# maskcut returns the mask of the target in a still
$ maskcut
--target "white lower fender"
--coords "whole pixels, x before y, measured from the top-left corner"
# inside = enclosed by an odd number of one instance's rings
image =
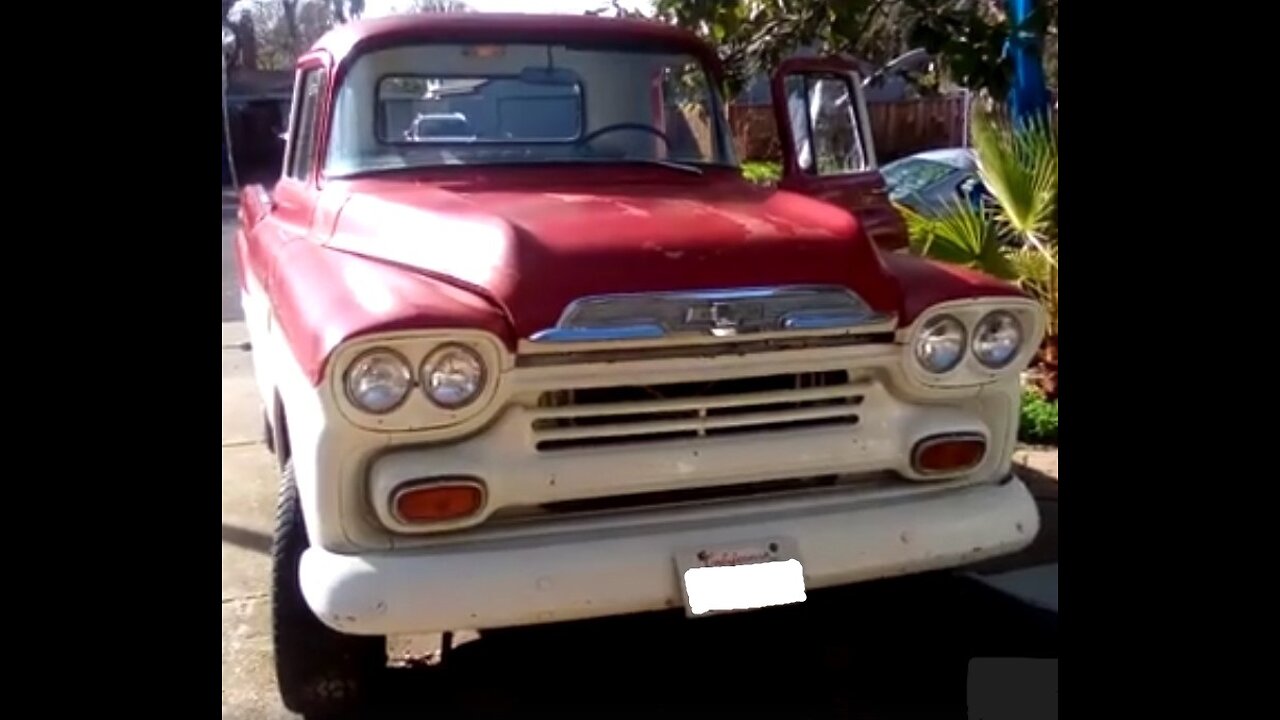
[[[271,408],[277,393],[284,405],[295,480],[311,544],[336,548],[359,546],[344,531],[343,524],[325,520],[342,517],[343,489],[340,483],[326,483],[321,480],[341,467],[333,458],[355,457],[389,443],[389,436],[350,430],[341,419],[326,410],[324,393],[309,381],[263,302],[260,285],[250,283],[256,293],[245,292],[242,297],[252,348],[255,377],[266,408]],[[389,542],[383,539],[382,546],[389,547]]]
[[[969,486],[900,502],[856,500],[816,512],[777,513],[762,505],[761,513],[727,522],[706,524],[674,523],[647,528],[643,533],[592,532],[497,543],[445,546],[428,550],[342,555],[312,547],[303,556],[300,570],[302,591],[309,606],[324,623],[341,632],[362,635],[390,635],[515,626],[647,611],[679,606],[682,600],[673,558],[677,549],[782,536],[795,539],[810,589],[962,565],[1021,550],[1032,542],[1041,527],[1037,506],[1024,484],[1015,477],[1006,483]]]
[[[267,298],[255,276],[246,270],[248,289],[241,291],[241,303],[245,325],[251,347],[250,356],[255,384],[263,409],[269,414],[274,411],[273,403],[274,389],[273,375],[274,369],[268,352],[259,352],[258,348],[268,343],[269,339],[271,310],[267,303]]]

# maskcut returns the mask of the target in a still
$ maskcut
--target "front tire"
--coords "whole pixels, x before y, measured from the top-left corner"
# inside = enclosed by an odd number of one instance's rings
[[[353,713],[367,702],[372,689],[385,667],[385,642],[383,638],[348,635],[336,632],[321,622],[307,605],[300,589],[299,562],[308,542],[291,460],[287,461],[282,472],[272,550],[272,581],[271,588],[273,639],[277,680],[282,702],[286,708],[307,718],[331,718]]]

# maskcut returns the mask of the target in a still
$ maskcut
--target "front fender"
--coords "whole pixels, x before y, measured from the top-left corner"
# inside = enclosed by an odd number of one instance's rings
[[[336,250],[305,241],[287,244],[281,250],[271,294],[274,317],[289,347],[307,378],[315,385],[321,382],[329,356],[341,344],[358,337],[380,332],[442,328],[466,328],[485,331],[502,340],[510,350],[516,348],[514,331],[505,313],[474,294],[409,269]]]
[[[1016,298],[1030,298],[1027,294],[1015,285],[975,270],[903,253],[884,253],[883,258],[886,269],[899,285],[900,291],[899,319],[902,327],[908,326],[930,307],[945,302],[970,299],[1007,297]]]

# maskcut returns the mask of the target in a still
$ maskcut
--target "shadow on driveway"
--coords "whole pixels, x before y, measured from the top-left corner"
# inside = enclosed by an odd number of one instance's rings
[[[233,211],[229,216],[224,209],[221,234],[222,272],[222,322],[238,322],[243,320],[243,311],[240,304],[240,290],[238,276],[235,269],[234,244],[238,222]]]
[[[768,716],[783,718],[965,718],[968,662],[976,656],[1057,658],[1057,615],[1036,610],[973,581],[947,573],[884,581],[813,593],[804,605],[738,615],[686,620],[682,614],[665,613],[493,632],[453,650],[442,668],[388,671],[378,704],[357,714],[367,720],[407,720],[427,717],[466,718],[550,717],[569,718]]]
[[[1034,496],[1040,513],[1041,527],[1032,545],[1018,553],[984,562],[974,566],[970,569],[980,574],[997,574],[1024,568],[1058,562],[1058,480],[1024,465],[1016,465],[1015,470]]]
[[[270,554],[272,539],[264,533],[229,525],[224,522],[222,526],[222,540],[246,549],[264,554]]]

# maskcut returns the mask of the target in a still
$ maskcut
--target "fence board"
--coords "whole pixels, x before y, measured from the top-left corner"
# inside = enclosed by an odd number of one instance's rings
[[[928,149],[963,146],[968,126],[966,122],[966,96],[961,94],[893,102],[868,103],[868,112],[878,160],[882,163]],[[739,159],[744,160],[776,160],[780,158],[777,130],[771,105],[729,105],[729,121]]]

